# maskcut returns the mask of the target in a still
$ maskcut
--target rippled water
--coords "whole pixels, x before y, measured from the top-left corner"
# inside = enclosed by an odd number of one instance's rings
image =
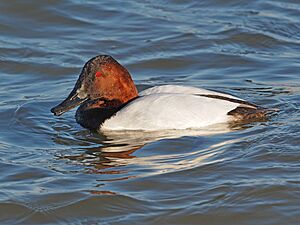
[[[295,0],[277,1],[247,0],[180,1],[176,0],[142,1],[100,1],[58,0],[47,3],[43,1],[0,1],[0,80],[0,224],[7,224],[97,224],[300,224],[300,75],[300,2]],[[140,90],[150,86],[164,84],[180,84],[208,88],[233,94],[260,105],[281,110],[268,121],[237,125],[233,130],[213,128],[208,134],[204,131],[134,133],[130,132],[92,133],[76,124],[73,110],[62,117],[54,117],[49,110],[65,97],[72,88],[82,66],[89,58],[103,53],[112,55],[128,68]]]

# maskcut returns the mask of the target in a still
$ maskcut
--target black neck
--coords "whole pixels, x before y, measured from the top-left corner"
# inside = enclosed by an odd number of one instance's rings
[[[92,130],[96,130],[103,124],[105,120],[110,118],[117,112],[129,103],[136,98],[135,98],[123,104],[118,101],[119,100],[109,100],[103,99],[91,100],[84,103],[77,109],[75,117],[77,122],[78,123],[83,127]],[[104,103],[100,105],[102,106],[94,107],[90,107],[98,101],[102,101]]]

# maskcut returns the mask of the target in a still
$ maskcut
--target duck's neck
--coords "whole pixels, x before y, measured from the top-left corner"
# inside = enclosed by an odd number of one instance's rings
[[[119,106],[123,104],[118,101],[113,101],[101,98],[102,99],[91,100],[87,101],[84,103],[77,109],[75,117],[77,122],[78,123],[85,128],[87,128],[91,130],[95,130],[99,128],[99,127],[106,119],[110,117],[119,110]]]
[[[75,117],[77,122],[78,123],[83,127],[92,130],[96,130],[102,125],[104,121],[110,118],[117,112],[125,106],[130,102],[137,98],[138,97],[133,97],[135,98],[132,98],[128,101],[124,103],[122,101],[115,99],[111,100],[103,98],[88,101],[84,103],[77,109]]]

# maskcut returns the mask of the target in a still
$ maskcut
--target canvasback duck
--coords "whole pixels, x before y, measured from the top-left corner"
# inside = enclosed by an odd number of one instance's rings
[[[158,86],[147,89],[139,93],[128,71],[113,58],[108,55],[100,55],[91,59],[85,64],[77,81],[73,89],[67,98],[58,105],[50,110],[57,116],[79,105],[79,107],[76,112],[76,121],[83,127],[93,130],[156,130],[179,129],[196,129],[219,123],[225,123],[227,122],[263,118],[267,116],[268,110],[231,95],[208,90],[194,87],[171,85]]]

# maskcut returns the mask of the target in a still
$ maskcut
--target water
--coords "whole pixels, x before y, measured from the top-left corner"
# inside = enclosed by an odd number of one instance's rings
[[[153,1],[90,1],[69,0],[47,2],[43,1],[1,1],[0,6],[0,80],[0,224],[223,224],[300,224],[300,111],[300,4],[297,0],[275,1],[216,0],[194,1]],[[140,90],[150,86],[165,84],[191,85],[226,92],[263,106],[282,109],[268,121],[240,125],[229,132],[169,132],[139,133],[130,132],[92,133],[75,123],[74,110],[61,117],[54,117],[49,109],[64,99],[72,88],[83,64],[93,56],[106,53],[111,55],[128,68]]]

